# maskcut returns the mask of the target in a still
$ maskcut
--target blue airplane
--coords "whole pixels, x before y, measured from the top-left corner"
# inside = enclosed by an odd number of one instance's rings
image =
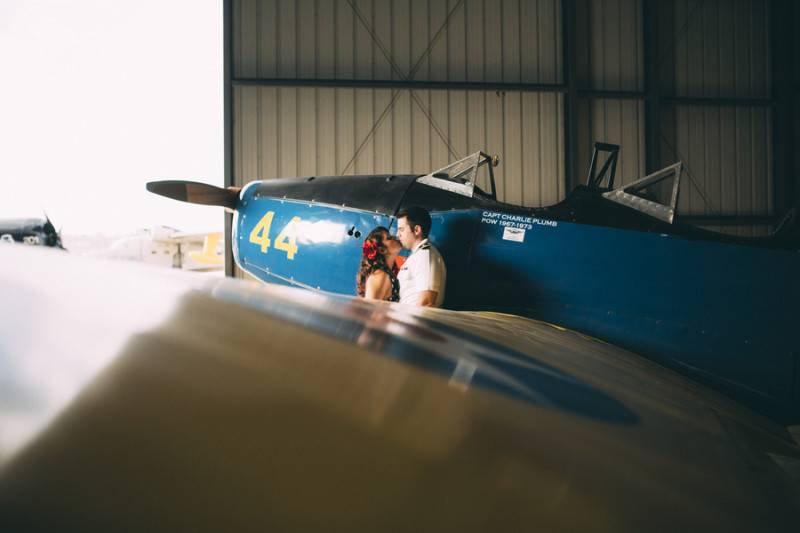
[[[759,238],[735,237],[709,231],[682,222],[677,210],[682,164],[677,163],[627,185],[614,187],[619,146],[596,142],[587,181],[558,204],[537,209],[499,202],[493,172],[497,160],[481,151],[426,175],[312,176],[250,182],[240,190],[182,181],[148,182],[148,191],[179,200],[225,207],[234,212],[232,238],[234,259],[241,269],[263,281],[352,296],[363,238],[374,226],[396,227],[395,213],[409,205],[423,206],[432,213],[431,239],[444,255],[448,271],[445,307],[455,310],[490,310],[538,319],[599,338],[667,365],[715,387],[782,424],[800,422],[800,352],[796,329],[795,303],[800,300],[800,236],[792,211],[773,234]]]

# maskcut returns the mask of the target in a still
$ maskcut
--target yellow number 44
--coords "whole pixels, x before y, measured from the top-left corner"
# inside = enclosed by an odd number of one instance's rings
[[[261,251],[262,253],[266,253],[271,243],[268,235],[274,215],[274,211],[269,211],[263,216],[250,233],[249,240],[252,243],[260,245]]]
[[[276,237],[275,248],[282,251],[286,252],[288,260],[293,260],[298,250],[296,243],[295,225],[300,221],[300,217],[295,216],[290,221]],[[269,234],[274,215],[274,211],[268,211],[259,221],[250,233],[249,238],[249,242],[259,245],[262,253],[266,253],[271,244]]]
[[[290,221],[283,229],[276,238],[275,248],[287,252],[287,260],[293,260],[298,248],[296,244],[296,239],[295,224],[300,221],[300,217],[294,216]]]

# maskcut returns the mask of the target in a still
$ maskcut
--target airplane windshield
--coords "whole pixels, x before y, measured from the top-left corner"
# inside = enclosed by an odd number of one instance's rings
[[[615,202],[622,204],[670,223],[672,223],[676,212],[682,165],[678,163],[653,173],[630,184],[602,194],[604,197]]]
[[[493,173],[493,167],[497,165],[498,159],[479,151],[417,179],[417,182],[472,198],[476,191],[481,194],[492,198],[496,197]],[[476,185],[480,168],[488,168],[489,181],[491,188],[491,194],[483,191]]]

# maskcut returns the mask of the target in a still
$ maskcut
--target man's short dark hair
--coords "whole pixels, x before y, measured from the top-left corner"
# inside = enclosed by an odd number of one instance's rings
[[[422,235],[425,239],[428,236],[432,223],[431,217],[428,211],[424,208],[416,206],[411,206],[400,210],[397,214],[397,219],[403,218],[407,218],[409,226],[413,229],[417,225],[421,226]]]

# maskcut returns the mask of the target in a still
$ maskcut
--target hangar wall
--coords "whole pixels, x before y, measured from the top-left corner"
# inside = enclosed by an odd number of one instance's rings
[[[771,84],[770,3],[766,0],[729,1],[715,0],[679,0],[649,3],[654,12],[653,78],[646,81],[644,12],[648,0],[579,0],[577,4],[578,84],[589,96],[579,103],[579,171],[590,158],[592,140],[603,140],[621,145],[619,176],[624,184],[647,173],[645,110],[647,83],[654,84],[660,106],[658,124],[649,132],[660,146],[650,165],[650,171],[681,160],[685,166],[678,211],[713,229],[743,235],[765,234],[774,226],[777,213],[774,205]],[[745,223],[733,226],[738,218]],[[726,225],[713,225],[724,220]]]
[[[419,90],[410,93],[384,89],[265,87],[239,87],[234,92],[237,119],[234,137],[239,139],[234,156],[234,169],[241,182],[285,176],[295,176],[385,173],[426,173],[477,150],[503,154],[503,162],[495,175],[499,198],[528,205],[547,205],[558,201],[564,194],[563,166],[560,159],[562,134],[561,97],[555,93]],[[381,114],[388,107],[388,112],[370,140],[360,147]],[[436,127],[432,126],[423,109],[431,111]],[[524,181],[520,176],[535,177]],[[396,103],[388,106],[395,95]]]
[[[747,236],[768,233],[791,205],[800,205],[796,133],[800,120],[800,68],[786,69],[788,81],[774,82],[800,47],[791,25],[800,22],[800,6],[787,0],[247,0],[226,0],[226,52],[228,100],[228,184],[288,175],[425,172],[480,148],[502,156],[498,176],[500,199],[533,207],[558,201],[575,184],[584,181],[594,140],[621,144],[618,183],[626,183],[679,159],[685,163],[679,212],[706,227]],[[773,44],[781,37],[796,44],[788,52]]]
[[[726,1],[691,2],[680,0],[674,3],[675,33],[683,28],[683,33],[665,58],[661,80],[665,91],[678,97],[699,98],[689,105],[672,104],[666,107],[661,131],[662,157],[683,161],[688,168],[678,210],[691,215],[760,216],[770,220],[776,213],[774,203],[772,160],[772,109],[769,102],[772,92],[769,1]],[[735,232],[741,235],[766,234],[773,224],[737,228]],[[703,105],[705,98],[731,99],[718,105]]]
[[[620,98],[618,93],[624,91],[640,93],[644,88],[642,6],[640,0],[582,0],[576,7],[578,52],[577,56],[576,81],[580,88],[595,91],[579,101],[578,180],[585,181],[594,141],[607,142],[620,145],[617,179],[618,184],[629,183],[646,174],[644,138],[644,107],[640,98]]]
[[[562,83],[560,4],[554,0],[506,0],[498,5],[489,1],[378,0],[340,1],[236,0],[233,5],[234,47],[234,75],[241,82],[234,92],[234,172],[237,182],[291,175],[429,172],[478,150],[501,154],[502,162],[496,175],[499,197],[508,202],[536,206],[553,203],[564,197],[562,99],[555,91],[534,91],[536,85]],[[405,80],[443,82],[453,87],[415,89],[332,87],[331,80]],[[456,90],[461,82],[508,84],[508,91]],[[302,87],[304,81],[327,80],[314,87]],[[272,84],[247,84],[246,80],[272,80]]]
[[[448,0],[233,0],[234,62],[233,74],[236,78],[369,79],[379,80],[412,78],[416,80],[558,83],[562,80],[560,2],[556,0]]]

